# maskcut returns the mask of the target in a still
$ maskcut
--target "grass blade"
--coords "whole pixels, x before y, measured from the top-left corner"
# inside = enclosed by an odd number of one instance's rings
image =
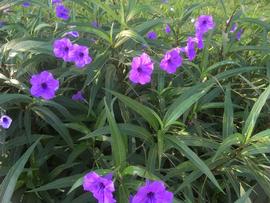
[[[10,203],[11,198],[13,193],[18,179],[23,170],[25,165],[36,146],[42,138],[41,136],[35,143],[30,146],[27,150],[21,157],[11,168],[1,184],[0,193],[0,202],[3,203]]]

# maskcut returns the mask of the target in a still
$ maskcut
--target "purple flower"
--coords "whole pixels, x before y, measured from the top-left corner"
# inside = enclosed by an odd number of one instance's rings
[[[196,40],[198,49],[203,49],[204,48],[203,35],[202,33],[196,33],[196,39],[195,37]]]
[[[63,5],[57,5],[55,9],[56,15],[57,17],[64,20],[68,20],[69,18],[69,12],[70,12],[68,8],[67,8]]]
[[[58,58],[63,58],[64,61],[70,61],[69,58],[69,54],[71,51],[73,47],[72,42],[67,38],[62,38],[64,39],[56,40],[54,41],[53,48],[54,55]]]
[[[145,53],[144,53],[138,57],[134,57],[132,61],[130,73],[129,71],[129,78],[132,82],[136,84],[138,83],[143,85],[148,83],[151,81],[151,77],[154,67],[154,65],[149,56]]]
[[[72,95],[72,100],[77,101],[83,101],[85,99],[82,93],[82,91],[76,91],[78,92]]]
[[[202,15],[198,17],[195,23],[195,25],[196,33],[200,33],[203,34],[207,32],[215,27],[215,24],[213,20],[212,16],[204,15]]]
[[[236,38],[239,42],[240,40],[242,35],[244,31],[245,30],[241,29],[236,33]]]
[[[164,56],[160,63],[160,68],[170,74],[172,74],[176,72],[177,68],[179,68],[182,64],[182,58],[177,50],[173,49],[174,50],[167,51]]]
[[[30,91],[32,96],[36,97],[40,97],[46,100],[49,100],[55,97],[55,93],[59,88],[59,81],[55,79],[51,73],[47,71],[42,71],[41,73],[34,75],[31,76],[30,82],[32,86]]]
[[[162,3],[168,3],[170,1],[166,0],[162,0]]]
[[[78,38],[79,37],[79,33],[76,31],[71,31],[66,33],[65,32],[64,36],[69,35],[75,38]]]
[[[3,115],[2,117],[1,115],[0,122],[0,126],[1,126],[6,129],[8,129],[10,126],[12,122],[12,120],[9,116],[5,115]]]
[[[91,26],[95,28],[99,28],[100,26],[98,22],[96,21],[92,21],[91,24]]]
[[[160,181],[146,181],[146,184],[138,189],[138,190],[134,197],[132,198],[131,203],[172,203],[173,199],[173,193],[166,190],[164,183]]]
[[[165,31],[166,33],[170,33],[171,31],[171,29],[169,25],[170,24],[166,24]]]
[[[157,39],[157,35],[156,32],[152,31],[149,31],[147,34],[147,38],[151,40],[156,40]]]
[[[236,31],[238,27],[236,23],[232,25],[230,32],[232,33]]]
[[[69,57],[70,61],[74,62],[75,64],[78,68],[82,68],[86,65],[91,63],[92,62],[92,58],[89,56],[89,52],[88,47],[75,44],[74,43],[72,51],[69,53]]]
[[[30,7],[31,3],[26,1],[22,3],[22,6],[26,8],[29,7]]]
[[[103,177],[99,176],[97,173],[93,172],[89,172],[84,176],[83,183],[83,187],[85,191],[88,191],[92,193],[94,197],[98,200],[98,203],[115,203],[116,201],[113,196],[113,192],[115,191],[114,184],[112,180],[112,174],[109,174]]]
[[[52,4],[55,4],[62,3],[62,0],[52,0]]]
[[[186,55],[190,61],[194,60],[196,56],[196,52],[195,45],[196,39],[195,39],[192,37],[188,37],[187,44],[186,48],[185,46],[185,51]]]

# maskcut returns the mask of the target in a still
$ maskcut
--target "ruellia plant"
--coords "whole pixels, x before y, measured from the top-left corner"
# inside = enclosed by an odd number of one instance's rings
[[[251,2],[214,0],[207,1],[199,0],[44,0],[2,0],[0,4],[0,58],[1,62],[0,77],[0,140],[1,152],[0,173],[2,181],[0,189],[0,202],[51,203],[57,202],[70,203],[116,203],[147,203],[234,202],[238,203],[257,202],[270,202],[270,105],[269,101],[270,89],[270,46],[269,42],[270,20],[270,4],[266,1]]]

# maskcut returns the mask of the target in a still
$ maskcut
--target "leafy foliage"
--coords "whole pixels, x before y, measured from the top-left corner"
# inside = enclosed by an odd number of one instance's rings
[[[158,0],[145,1],[133,0],[87,0],[65,1],[67,7],[72,8],[71,17],[68,21],[61,21],[55,17],[54,8],[48,0],[32,0],[29,8],[23,8],[20,0],[5,0],[0,2],[0,17],[4,24],[0,29],[0,58],[1,62],[0,77],[0,114],[8,113],[14,120],[9,130],[0,129],[1,149],[2,154],[0,168],[2,179],[0,190],[0,202],[97,202],[89,193],[85,193],[81,188],[83,175],[92,170],[103,175],[113,171],[118,203],[127,202],[130,194],[134,194],[139,186],[147,179],[164,181],[168,187],[174,194],[174,202],[267,202],[270,198],[270,175],[269,171],[270,137],[270,107],[269,100],[270,90],[269,33],[270,29],[269,2],[260,0],[256,3],[229,1],[186,1],[172,0],[165,4]],[[205,47],[192,62],[185,59],[182,66],[176,74],[168,75],[157,66],[163,54],[171,48],[185,45],[187,36],[194,35],[193,19],[202,14],[209,14],[213,16],[217,27],[206,35]],[[77,69],[74,65],[55,58],[52,49],[53,40],[61,38],[66,32],[77,30],[81,37],[72,40],[77,43],[88,47],[94,61],[83,69]],[[29,80],[32,75],[43,70],[50,70],[60,82],[60,88],[57,93],[57,97],[50,101],[34,98],[29,93],[30,85]],[[131,84],[127,77],[132,58],[141,54],[146,51],[156,63],[151,84],[143,86]],[[235,22],[244,31],[241,40],[237,40],[235,33],[229,32]],[[81,102],[72,100],[71,96],[78,90],[83,90],[86,99]],[[158,33],[158,39],[154,41],[146,38],[146,32],[154,30]],[[164,30],[166,24],[170,24],[172,31],[169,35]],[[91,21],[97,21],[100,27],[91,26]]]

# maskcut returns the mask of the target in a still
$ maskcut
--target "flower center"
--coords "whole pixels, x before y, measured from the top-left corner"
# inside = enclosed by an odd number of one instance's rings
[[[143,71],[141,67],[138,67],[137,70],[140,74],[142,71]]]
[[[204,19],[202,22],[203,25],[206,25],[207,23],[206,19],[205,21]]]
[[[83,58],[84,57],[84,53],[80,52],[79,55],[80,58]]]
[[[105,188],[105,185],[102,183],[98,183],[98,192],[101,192],[102,193]]]
[[[47,87],[47,83],[43,82],[42,84],[41,82],[41,86],[43,89],[47,89],[48,85]]]
[[[147,198],[152,202],[155,198],[155,193],[154,192],[150,192],[148,193],[147,194]]]
[[[3,120],[4,123],[7,123],[8,121],[8,119],[4,117]]]
[[[65,47],[64,50],[66,52],[70,51],[69,50],[69,47]]]

